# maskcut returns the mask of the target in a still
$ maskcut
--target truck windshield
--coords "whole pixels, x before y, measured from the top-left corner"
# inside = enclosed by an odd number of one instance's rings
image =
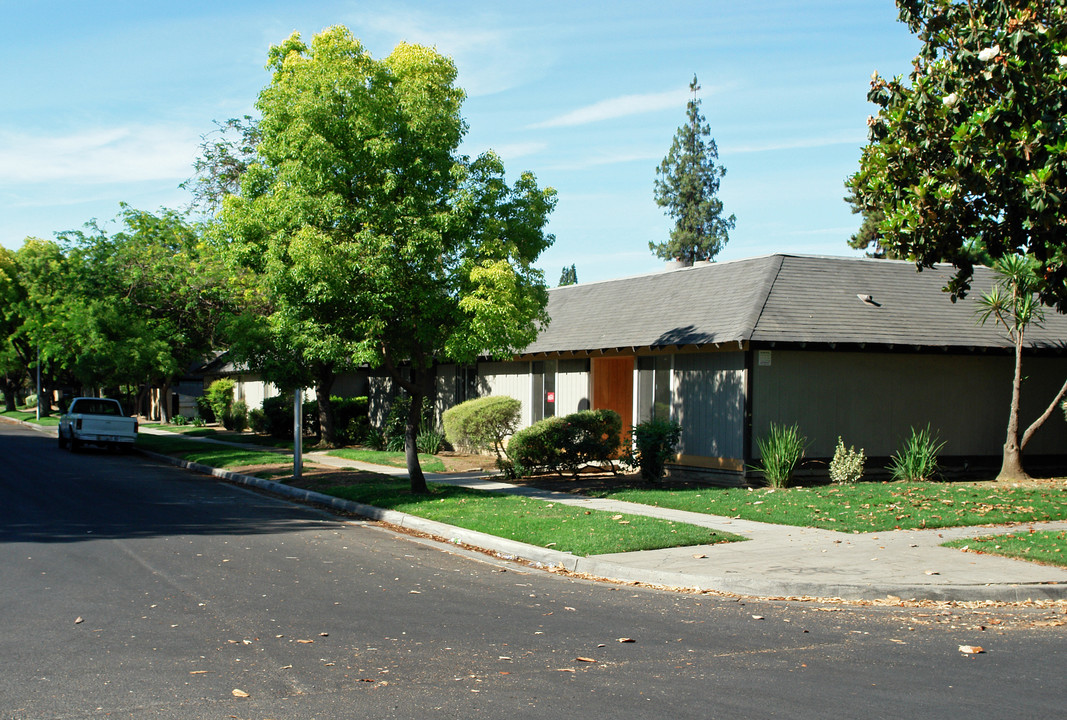
[[[76,403],[73,412],[85,414],[117,416],[120,414],[118,405],[112,402],[104,401],[87,401],[83,400]]]

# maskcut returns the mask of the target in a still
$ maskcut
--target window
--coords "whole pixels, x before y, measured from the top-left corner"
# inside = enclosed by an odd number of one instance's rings
[[[669,419],[671,411],[671,378],[672,356],[660,355],[661,356],[641,357],[637,359],[638,380],[637,395],[638,414],[637,423],[646,422],[654,416],[663,419]]]

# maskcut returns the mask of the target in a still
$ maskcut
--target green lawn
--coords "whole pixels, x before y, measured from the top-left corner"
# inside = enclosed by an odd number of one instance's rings
[[[292,451],[293,445],[292,440],[282,440],[264,435],[249,433],[240,433],[217,428],[199,427],[192,425],[182,425],[153,423],[144,425],[188,437],[200,437],[252,445],[276,447]]]
[[[512,495],[507,495],[432,483],[430,496],[412,496],[406,480],[381,480],[323,490],[328,494],[377,507],[395,510],[496,536],[584,556],[589,555],[737,541],[743,538],[697,526],[634,515],[625,515],[594,511]]]
[[[1000,535],[989,535],[946,542],[943,546],[969,550],[973,552],[990,554],[1067,567],[1067,531],[1043,531],[1023,532]]]
[[[0,416],[11,418],[13,419],[37,424],[41,426],[58,426],[59,422],[59,418],[57,414],[50,415],[37,420],[35,411],[16,411],[10,412],[0,412]]]
[[[402,468],[406,468],[406,455],[402,452],[397,452],[349,449],[339,449],[328,452],[329,455],[351,460],[368,463]],[[419,454],[420,465],[424,472],[445,472],[445,465],[440,459],[428,454]]]
[[[1065,519],[1067,515],[1067,491],[1060,487],[1010,487],[984,483],[873,483],[774,490],[767,489],[713,488],[677,490],[622,490],[604,493],[605,497],[698,512],[787,525],[815,527],[850,532],[884,531],[896,528],[905,529],[947,527]]]
[[[184,439],[177,437],[171,438],[165,436],[138,434],[137,447],[163,454],[178,456],[186,460],[224,469],[243,466],[292,463],[292,455],[287,453],[251,450],[229,446]]]

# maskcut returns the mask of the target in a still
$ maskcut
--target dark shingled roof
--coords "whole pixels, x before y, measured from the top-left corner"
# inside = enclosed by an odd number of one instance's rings
[[[913,262],[778,254],[744,260],[705,265],[616,280],[560,287],[550,290],[548,309],[552,322],[523,354],[736,343],[774,344],[857,344],[935,348],[1009,348],[1012,344],[992,319],[983,326],[976,321],[977,298],[992,286],[993,271],[976,267],[972,290],[965,299],[953,304],[942,289],[956,270],[948,264],[917,272]],[[1043,328],[1030,327],[1027,345],[1063,348],[1067,345],[1067,317],[1048,308]]]

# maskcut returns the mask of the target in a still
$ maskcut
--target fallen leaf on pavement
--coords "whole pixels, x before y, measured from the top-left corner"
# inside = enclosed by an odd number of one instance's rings
[[[233,696],[241,698],[245,698],[249,697],[249,693],[236,688],[231,691]]]
[[[580,656],[576,658],[576,661],[580,662],[593,663],[598,662],[594,659]]]
[[[974,654],[985,653],[984,649],[980,646],[964,645],[960,645],[958,650],[962,653],[967,654]]]
[[[691,557],[698,559],[703,559],[709,557],[705,554],[701,553],[702,554],[695,554]]]
[[[625,637],[621,638],[618,638],[618,642],[623,643],[634,643],[635,641],[633,638]]]
[[[300,644],[310,644],[314,643],[314,640],[310,639],[298,639],[296,642]]]
[[[83,618],[79,616],[75,619],[74,624],[80,624],[84,622]]]
[[[940,574],[938,571],[928,570],[924,572],[926,575],[930,575],[930,576],[934,575],[938,575]]]
[[[757,620],[761,620],[765,619],[764,616],[760,615],[751,615],[752,619]]]

